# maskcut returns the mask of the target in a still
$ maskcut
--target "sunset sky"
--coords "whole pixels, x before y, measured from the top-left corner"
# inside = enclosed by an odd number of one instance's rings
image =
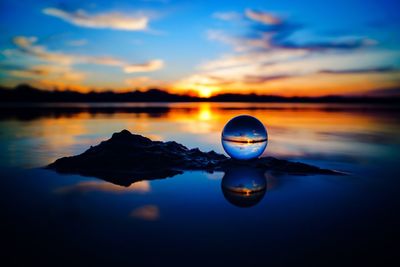
[[[7,1],[1,0],[0,5],[0,84],[7,86],[28,83],[44,89],[67,88],[83,91],[104,90],[124,91],[133,89],[160,88],[173,92],[205,96],[227,92],[269,94],[288,96],[315,96],[336,94],[347,95],[400,95],[400,1],[381,0],[291,1],[287,0],[273,1],[206,1],[150,0],[128,1],[57,1],[45,0]]]

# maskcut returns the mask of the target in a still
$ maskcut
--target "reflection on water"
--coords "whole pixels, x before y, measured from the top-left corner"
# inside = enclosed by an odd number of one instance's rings
[[[262,170],[255,168],[241,166],[236,168],[229,169],[225,174],[221,182],[221,186],[223,194],[227,201],[236,206],[241,207],[250,207],[255,205],[262,200],[266,192],[267,186],[267,181]]]
[[[336,158],[347,162],[356,160],[361,155],[372,155],[378,157],[391,157],[396,150],[396,146],[381,147],[387,143],[399,143],[399,128],[398,109],[375,106],[301,104],[277,104],[203,103],[153,104],[134,104],[99,105],[87,104],[62,106],[54,108],[48,106],[8,111],[1,110],[0,123],[0,149],[5,152],[0,155],[0,162],[13,166],[36,167],[45,165],[60,157],[81,153],[90,146],[108,138],[112,133],[124,129],[147,136],[155,140],[174,140],[191,148],[198,147],[202,150],[214,150],[219,153],[224,153],[220,140],[221,132],[225,124],[234,116],[244,113],[257,117],[268,126],[269,136],[268,150],[264,154],[287,158],[320,160]],[[31,116],[31,120],[21,120],[24,115]]]
[[[314,265],[324,266],[328,258],[336,267],[346,262],[362,265],[375,257],[377,266],[386,265],[384,260],[396,255],[392,246],[399,223],[399,199],[400,119],[398,108],[377,106],[298,104],[192,103],[166,104],[71,104],[59,108],[37,106],[26,109],[0,110],[0,160],[2,217],[7,234],[2,240],[7,244],[5,254],[15,262],[26,261],[52,266],[66,265],[107,266],[134,264],[141,266],[161,266],[165,265],[194,266],[218,265],[223,266],[258,266],[267,259],[270,266]],[[163,141],[174,140],[191,148],[196,147],[206,151],[224,152],[220,142],[222,127],[237,114],[247,114],[257,117],[268,126],[269,142],[265,154],[302,161],[326,168],[351,172],[352,176],[294,176],[267,172],[268,183],[262,174],[253,169],[234,169],[224,173],[185,172],[170,179],[136,182],[128,187],[123,187],[93,178],[76,175],[61,175],[51,171],[35,168],[46,165],[60,157],[78,154],[123,129]],[[317,261],[317,264],[303,264],[306,260]]]
[[[131,217],[137,218],[148,221],[153,221],[158,220],[160,216],[160,212],[158,207],[155,205],[144,205],[133,210],[130,214]]]
[[[150,193],[151,189],[149,181],[140,181],[133,183],[127,187],[119,185],[104,181],[83,181],[75,184],[61,187],[54,190],[55,193],[60,194],[82,193],[95,192],[102,192],[115,193],[117,194],[134,192],[135,193]]]

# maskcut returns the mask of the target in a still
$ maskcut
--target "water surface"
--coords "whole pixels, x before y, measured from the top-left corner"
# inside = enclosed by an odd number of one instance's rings
[[[123,104],[57,104],[1,109],[0,122],[0,162],[2,197],[7,247],[7,259],[17,264],[21,263],[63,265],[126,265],[149,266],[173,264],[179,266],[221,264],[234,266],[306,264],[313,265],[378,263],[383,265],[394,257],[394,243],[400,221],[397,214],[399,209],[398,183],[400,158],[400,109],[393,107],[360,105],[208,103],[150,104],[137,103]],[[221,183],[241,172],[221,173],[189,172],[167,179],[137,182],[128,187],[121,187],[96,178],[76,175],[62,175],[40,168],[60,157],[81,153],[89,147],[109,138],[113,133],[124,129],[158,140],[179,142],[190,148],[197,147],[205,151],[213,150],[222,154],[221,131],[228,120],[240,114],[249,114],[261,120],[268,129],[268,146],[263,155],[299,161],[346,172],[349,176],[328,176],[324,175],[296,176],[279,173],[264,173],[265,184],[243,181],[240,186],[255,186],[260,194],[249,205],[227,195]],[[252,177],[252,170],[239,175]],[[258,173],[254,181],[260,181]]]

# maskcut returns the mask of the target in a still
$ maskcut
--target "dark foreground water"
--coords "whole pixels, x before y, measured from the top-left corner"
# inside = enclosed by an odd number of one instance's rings
[[[388,266],[398,261],[400,152],[400,110],[395,107],[346,105],[266,104],[140,104],[90,105],[60,105],[56,108],[48,106],[0,109],[0,158],[2,221],[2,260],[5,266],[61,266],[215,266],[284,266],[291,265],[310,266],[343,265],[364,266]],[[76,175],[62,175],[40,168],[60,157],[81,153],[90,146],[110,137],[112,133],[124,129],[158,140],[174,140],[187,146],[223,153],[220,141],[221,129],[230,118],[240,114],[250,114],[260,119],[268,129],[269,141],[265,154],[347,172],[349,176],[295,176],[268,172],[264,176],[267,189],[252,200],[233,196],[222,189],[224,173],[187,172],[168,179],[137,182],[128,187],[121,187],[96,178]],[[252,170],[238,174],[252,177]]]

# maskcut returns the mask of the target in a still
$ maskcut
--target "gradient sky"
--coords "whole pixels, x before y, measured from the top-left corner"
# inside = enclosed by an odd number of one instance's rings
[[[291,1],[287,0],[273,1],[188,1],[166,0],[114,1],[58,1],[42,0],[8,1],[0,0],[0,83],[9,87],[21,83],[28,83],[45,89],[108,90],[123,91],[134,88],[158,87],[174,92],[206,96],[225,92],[271,94],[290,96],[315,96],[335,94],[350,95],[383,95],[400,94],[400,1],[381,0]]]

